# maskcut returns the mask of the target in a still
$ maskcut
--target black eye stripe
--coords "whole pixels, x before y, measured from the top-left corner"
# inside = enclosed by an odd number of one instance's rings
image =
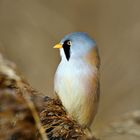
[[[66,40],[63,45],[63,47],[65,54],[67,60],[69,61],[70,57],[70,46],[71,46],[69,41],[71,40]]]

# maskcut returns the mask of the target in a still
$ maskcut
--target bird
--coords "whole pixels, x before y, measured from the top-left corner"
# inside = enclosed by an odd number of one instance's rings
[[[91,38],[87,33],[83,32],[73,32],[64,36],[64,38],[57,44],[53,47],[59,49],[60,51],[61,60],[57,68],[54,78],[54,90],[57,96],[60,100],[66,111],[71,118],[79,123],[82,127],[83,128],[90,128],[91,125],[97,113],[98,108],[99,104],[100,92],[100,60],[98,48],[94,39]]]

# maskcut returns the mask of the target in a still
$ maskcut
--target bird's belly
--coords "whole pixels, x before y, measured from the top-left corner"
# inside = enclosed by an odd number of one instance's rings
[[[92,79],[94,75],[91,71],[91,75],[88,71],[85,72],[85,70],[81,69],[81,70],[77,72],[75,71],[74,70],[71,74],[63,72],[63,76],[62,74],[57,74],[55,82],[55,90],[57,93],[62,102],[63,105],[71,116],[81,124],[81,125],[86,126],[92,121],[93,117],[92,115],[94,111],[95,106],[94,105],[94,89],[90,89],[94,87],[88,87],[93,83],[89,83],[93,81]],[[86,72],[87,72],[89,73],[87,74]]]

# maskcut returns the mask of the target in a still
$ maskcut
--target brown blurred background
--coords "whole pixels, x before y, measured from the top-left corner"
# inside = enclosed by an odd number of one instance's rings
[[[70,1],[62,0],[0,0],[0,50],[4,50],[7,56],[18,64],[19,68],[32,85],[34,87],[45,94],[53,95],[53,79],[55,71],[60,59],[58,50],[52,49],[53,45],[57,43],[65,34],[75,31],[85,31],[96,40],[99,47],[102,65],[101,68],[101,99],[99,112],[96,120],[93,126],[96,131],[101,133],[102,128],[110,121],[123,114],[135,110],[140,109],[140,66],[140,1],[138,0],[95,0],[72,0]]]

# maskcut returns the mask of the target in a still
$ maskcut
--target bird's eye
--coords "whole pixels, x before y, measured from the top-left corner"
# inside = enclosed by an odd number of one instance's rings
[[[70,46],[72,45],[71,41],[67,41],[67,45]]]
[[[68,46],[70,47],[72,44],[73,43],[69,40],[66,40],[63,45]]]

